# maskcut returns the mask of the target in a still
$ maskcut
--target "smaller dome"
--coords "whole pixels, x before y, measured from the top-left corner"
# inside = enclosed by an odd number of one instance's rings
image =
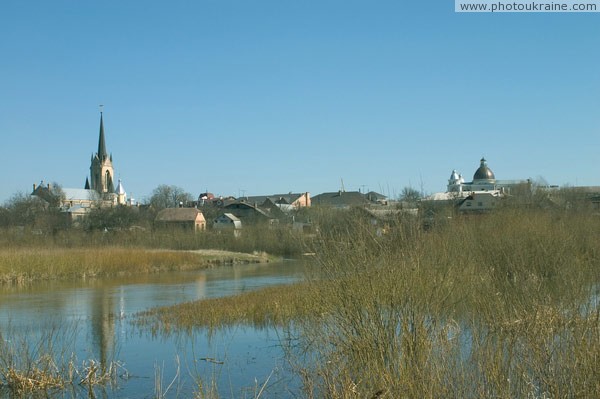
[[[480,166],[476,171],[474,175],[473,180],[474,182],[478,180],[495,180],[495,175],[487,165],[485,158],[482,158],[480,162]]]
[[[456,170],[453,170],[451,175],[450,178],[451,181],[455,181],[459,180],[460,176]]]

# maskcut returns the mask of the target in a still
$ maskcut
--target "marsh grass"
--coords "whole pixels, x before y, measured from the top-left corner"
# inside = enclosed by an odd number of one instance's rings
[[[8,334],[0,333],[0,393],[4,391],[10,393],[11,397],[50,397],[68,389],[81,388],[86,392],[86,396],[93,397],[95,388],[115,384],[118,378],[123,376],[127,373],[118,361],[110,361],[104,364],[92,359],[84,361],[79,364],[74,353],[69,350],[66,343],[71,342],[75,333],[75,329],[62,329],[54,328],[40,335],[37,339],[33,339],[26,334],[19,334],[13,331]]]
[[[371,225],[349,217],[321,226],[318,239],[310,243],[310,250],[317,253],[317,266],[304,283],[286,287],[274,287],[232,298],[213,299],[157,310],[142,318],[158,330],[199,326],[223,326],[241,323],[292,325],[299,338],[289,350],[290,360],[303,380],[305,397],[350,398],[369,397],[475,397],[522,398],[563,397],[584,398],[600,396],[600,311],[598,304],[600,281],[600,220],[583,213],[565,213],[538,211],[501,210],[492,214],[453,218],[429,231],[421,230],[419,221],[398,220],[385,236],[378,236]]]
[[[299,233],[291,230],[290,226],[285,224],[272,226],[259,224],[244,226],[241,236],[235,237],[231,231],[223,231],[209,230],[195,233],[180,229],[150,229],[99,231],[84,231],[77,229],[60,230],[52,234],[44,234],[38,231],[29,229],[0,229],[0,248],[28,248],[32,249],[55,248],[81,248],[85,249],[109,247],[184,250],[213,249],[247,253],[264,252],[278,256],[290,257],[301,253],[303,248]]]
[[[213,298],[153,309],[137,315],[136,323],[140,326],[149,328],[155,333],[168,334],[174,331],[185,330],[191,331],[194,327],[206,327],[213,329],[240,324],[256,326],[287,325],[295,320],[305,317],[314,317],[310,292],[315,290],[308,284],[296,284],[289,286],[274,286],[254,291],[246,292],[233,297]]]
[[[76,230],[59,231],[52,235],[40,234],[25,230],[0,230],[0,283],[14,282],[18,283],[36,280],[81,278],[199,269],[219,264],[249,263],[266,262],[301,253],[302,243],[300,236],[285,226],[247,226],[239,238],[228,232],[205,231],[194,234],[180,229],[131,231],[87,232]]]
[[[195,270],[226,263],[267,262],[270,258],[265,254],[248,254],[212,251],[204,252],[157,250],[117,247],[104,247],[102,248],[7,248],[0,249],[0,283],[20,283],[38,280],[83,278],[150,273],[180,270]]]

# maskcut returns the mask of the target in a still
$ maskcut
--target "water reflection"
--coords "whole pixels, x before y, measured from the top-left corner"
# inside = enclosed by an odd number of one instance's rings
[[[108,292],[106,288],[93,291],[91,295],[90,318],[92,341],[93,348],[96,348],[95,358],[100,361],[104,368],[114,359],[113,356],[115,353],[115,315],[112,309],[115,309],[114,302],[115,297]],[[119,299],[123,300],[122,295]]]
[[[189,370],[196,370],[195,375],[202,376],[219,371],[219,376],[229,374],[242,382],[249,369],[266,377],[275,369],[281,369],[270,347],[275,346],[271,331],[249,329],[239,329],[221,333],[219,338],[198,332],[194,337],[156,337],[135,331],[129,321],[129,316],[146,309],[205,298],[225,296],[270,285],[289,283],[302,278],[304,267],[300,262],[229,266],[196,272],[183,272],[78,281],[54,281],[25,286],[0,286],[0,326],[5,335],[9,325],[11,334],[27,334],[32,341],[42,336],[45,331],[61,326],[77,325],[76,337],[63,345],[80,360],[95,359],[105,365],[114,360],[122,361],[132,377],[117,391],[111,393],[109,397],[147,397],[154,391],[155,367],[164,364],[163,375],[164,380],[175,377],[174,359],[180,355],[185,362],[186,376],[193,375]],[[198,360],[202,358],[226,359],[220,364]],[[187,379],[184,385],[191,389],[194,384]],[[264,371],[258,370],[257,359]],[[223,381],[227,388],[232,382]]]

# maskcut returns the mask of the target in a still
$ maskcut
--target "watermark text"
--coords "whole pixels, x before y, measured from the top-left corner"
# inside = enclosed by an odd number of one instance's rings
[[[600,12],[600,0],[564,0],[555,2],[551,2],[524,0],[455,0],[455,12],[515,12]]]

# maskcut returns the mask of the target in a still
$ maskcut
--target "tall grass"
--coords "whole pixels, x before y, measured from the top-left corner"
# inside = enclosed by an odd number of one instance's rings
[[[127,375],[123,367],[119,362],[112,360],[103,363],[90,359],[79,363],[68,343],[72,341],[76,333],[76,329],[60,327],[51,329],[41,334],[37,339],[33,339],[26,334],[14,332],[9,328],[4,333],[0,330],[0,395],[8,394],[12,397],[47,397],[60,396],[61,392],[72,390],[75,396],[82,396],[95,397],[95,388],[113,385],[119,378]]]
[[[324,319],[304,325],[302,335],[313,356],[303,374],[315,389],[306,393],[310,396],[343,397],[385,395],[392,397],[591,397],[600,392],[600,338],[599,307],[591,302],[597,297],[600,278],[600,222],[585,215],[510,211],[459,219],[426,234],[414,225],[406,224],[387,237],[379,238],[369,229],[358,226],[348,229],[349,235],[333,231],[323,238],[324,247],[321,251],[320,300],[315,303]]]
[[[247,253],[258,252],[265,252],[279,256],[294,256],[300,254],[303,248],[300,235],[293,231],[286,225],[277,226],[255,225],[244,226],[240,236],[236,238],[231,231],[222,231],[211,230],[194,233],[187,230],[177,229],[135,230],[125,230],[104,232],[100,231],[92,231],[88,232],[76,229],[62,230],[52,234],[42,234],[38,231],[6,229],[0,229],[0,248],[83,248],[122,247],[181,250],[216,249]]]
[[[253,262],[269,261],[265,254],[219,253],[209,254],[184,251],[153,250],[117,247],[100,247],[70,249],[60,248],[8,248],[0,249],[0,283],[19,283],[38,280],[99,277],[104,276],[127,275],[182,270],[194,270],[208,267],[212,265],[226,263]]]
[[[492,214],[455,218],[424,232],[415,220],[397,220],[387,234],[380,237],[370,223],[361,223],[355,217],[341,218],[320,228],[320,235],[311,248],[317,255],[318,266],[305,283],[286,288],[273,288],[235,298],[205,301],[157,311],[153,316],[163,321],[162,327],[229,324],[237,322],[274,323],[292,323],[300,339],[289,353],[304,383],[306,397],[346,398],[367,397],[533,397],[599,397],[600,390],[600,220],[586,214],[537,211],[502,210]]]

